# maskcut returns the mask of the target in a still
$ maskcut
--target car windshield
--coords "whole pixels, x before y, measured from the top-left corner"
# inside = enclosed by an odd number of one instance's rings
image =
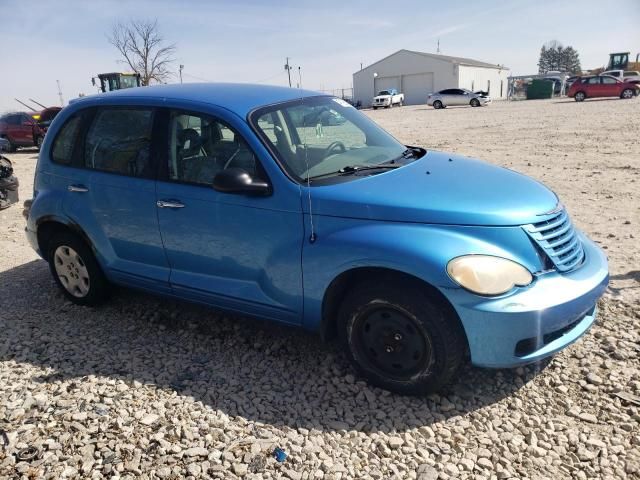
[[[367,173],[376,173],[370,167],[390,162],[407,157],[405,152],[408,149],[363,114],[341,99],[330,97],[309,97],[285,103],[264,107],[254,112],[251,117],[251,122],[263,139],[270,144],[280,163],[290,176],[301,182],[320,177],[338,176],[346,170],[366,168]]]
[[[386,90],[385,90],[378,92],[378,95],[390,95],[390,92]]]

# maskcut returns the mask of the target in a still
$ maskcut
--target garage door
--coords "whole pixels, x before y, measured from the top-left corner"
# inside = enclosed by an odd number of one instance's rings
[[[400,76],[391,76],[387,77],[376,77],[374,80],[374,88],[376,95],[379,91],[393,88],[398,89],[396,90],[401,91],[401,85]]]
[[[405,104],[411,105],[418,104],[426,104],[428,93],[433,93],[433,72],[425,73],[406,75],[402,76],[402,86],[405,97]]]

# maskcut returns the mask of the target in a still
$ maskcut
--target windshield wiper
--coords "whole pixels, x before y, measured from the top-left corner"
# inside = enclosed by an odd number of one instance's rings
[[[369,165],[349,165],[344,167],[339,170],[322,174],[309,177],[309,180],[335,175],[352,175],[362,171],[376,170],[383,169],[392,169],[399,168],[401,165],[389,163],[385,164]]]

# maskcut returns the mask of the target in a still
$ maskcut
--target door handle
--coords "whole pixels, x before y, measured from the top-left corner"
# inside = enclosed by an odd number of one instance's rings
[[[171,208],[175,209],[179,208],[183,208],[186,206],[185,205],[177,201],[173,200],[168,201],[166,200],[160,200],[156,202],[158,208]]]
[[[89,189],[83,185],[69,185],[68,187],[68,191],[71,192],[75,192],[84,193],[89,191]]]

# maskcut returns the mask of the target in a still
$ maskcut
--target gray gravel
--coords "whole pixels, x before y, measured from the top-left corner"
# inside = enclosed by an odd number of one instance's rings
[[[600,304],[600,322],[581,341],[542,365],[499,371],[465,368],[458,381],[443,393],[422,398],[402,397],[367,386],[356,377],[337,347],[321,345],[315,336],[131,291],[117,290],[111,302],[97,310],[71,305],[55,287],[44,262],[36,259],[23,238],[19,207],[0,212],[0,473],[0,478],[198,478],[381,479],[512,478],[549,479],[640,478],[640,311],[635,283],[622,296],[612,290]],[[21,197],[28,198],[35,159],[30,152],[12,155],[21,183]],[[24,462],[18,459],[26,447],[35,447],[35,458]],[[280,446],[289,456],[279,464],[271,453]],[[616,262],[611,270],[633,272],[633,266]],[[526,107],[495,104],[494,120],[502,109]],[[419,115],[419,109],[405,108],[405,115]],[[452,127],[451,142],[462,133]],[[430,143],[425,129],[422,144]]]

